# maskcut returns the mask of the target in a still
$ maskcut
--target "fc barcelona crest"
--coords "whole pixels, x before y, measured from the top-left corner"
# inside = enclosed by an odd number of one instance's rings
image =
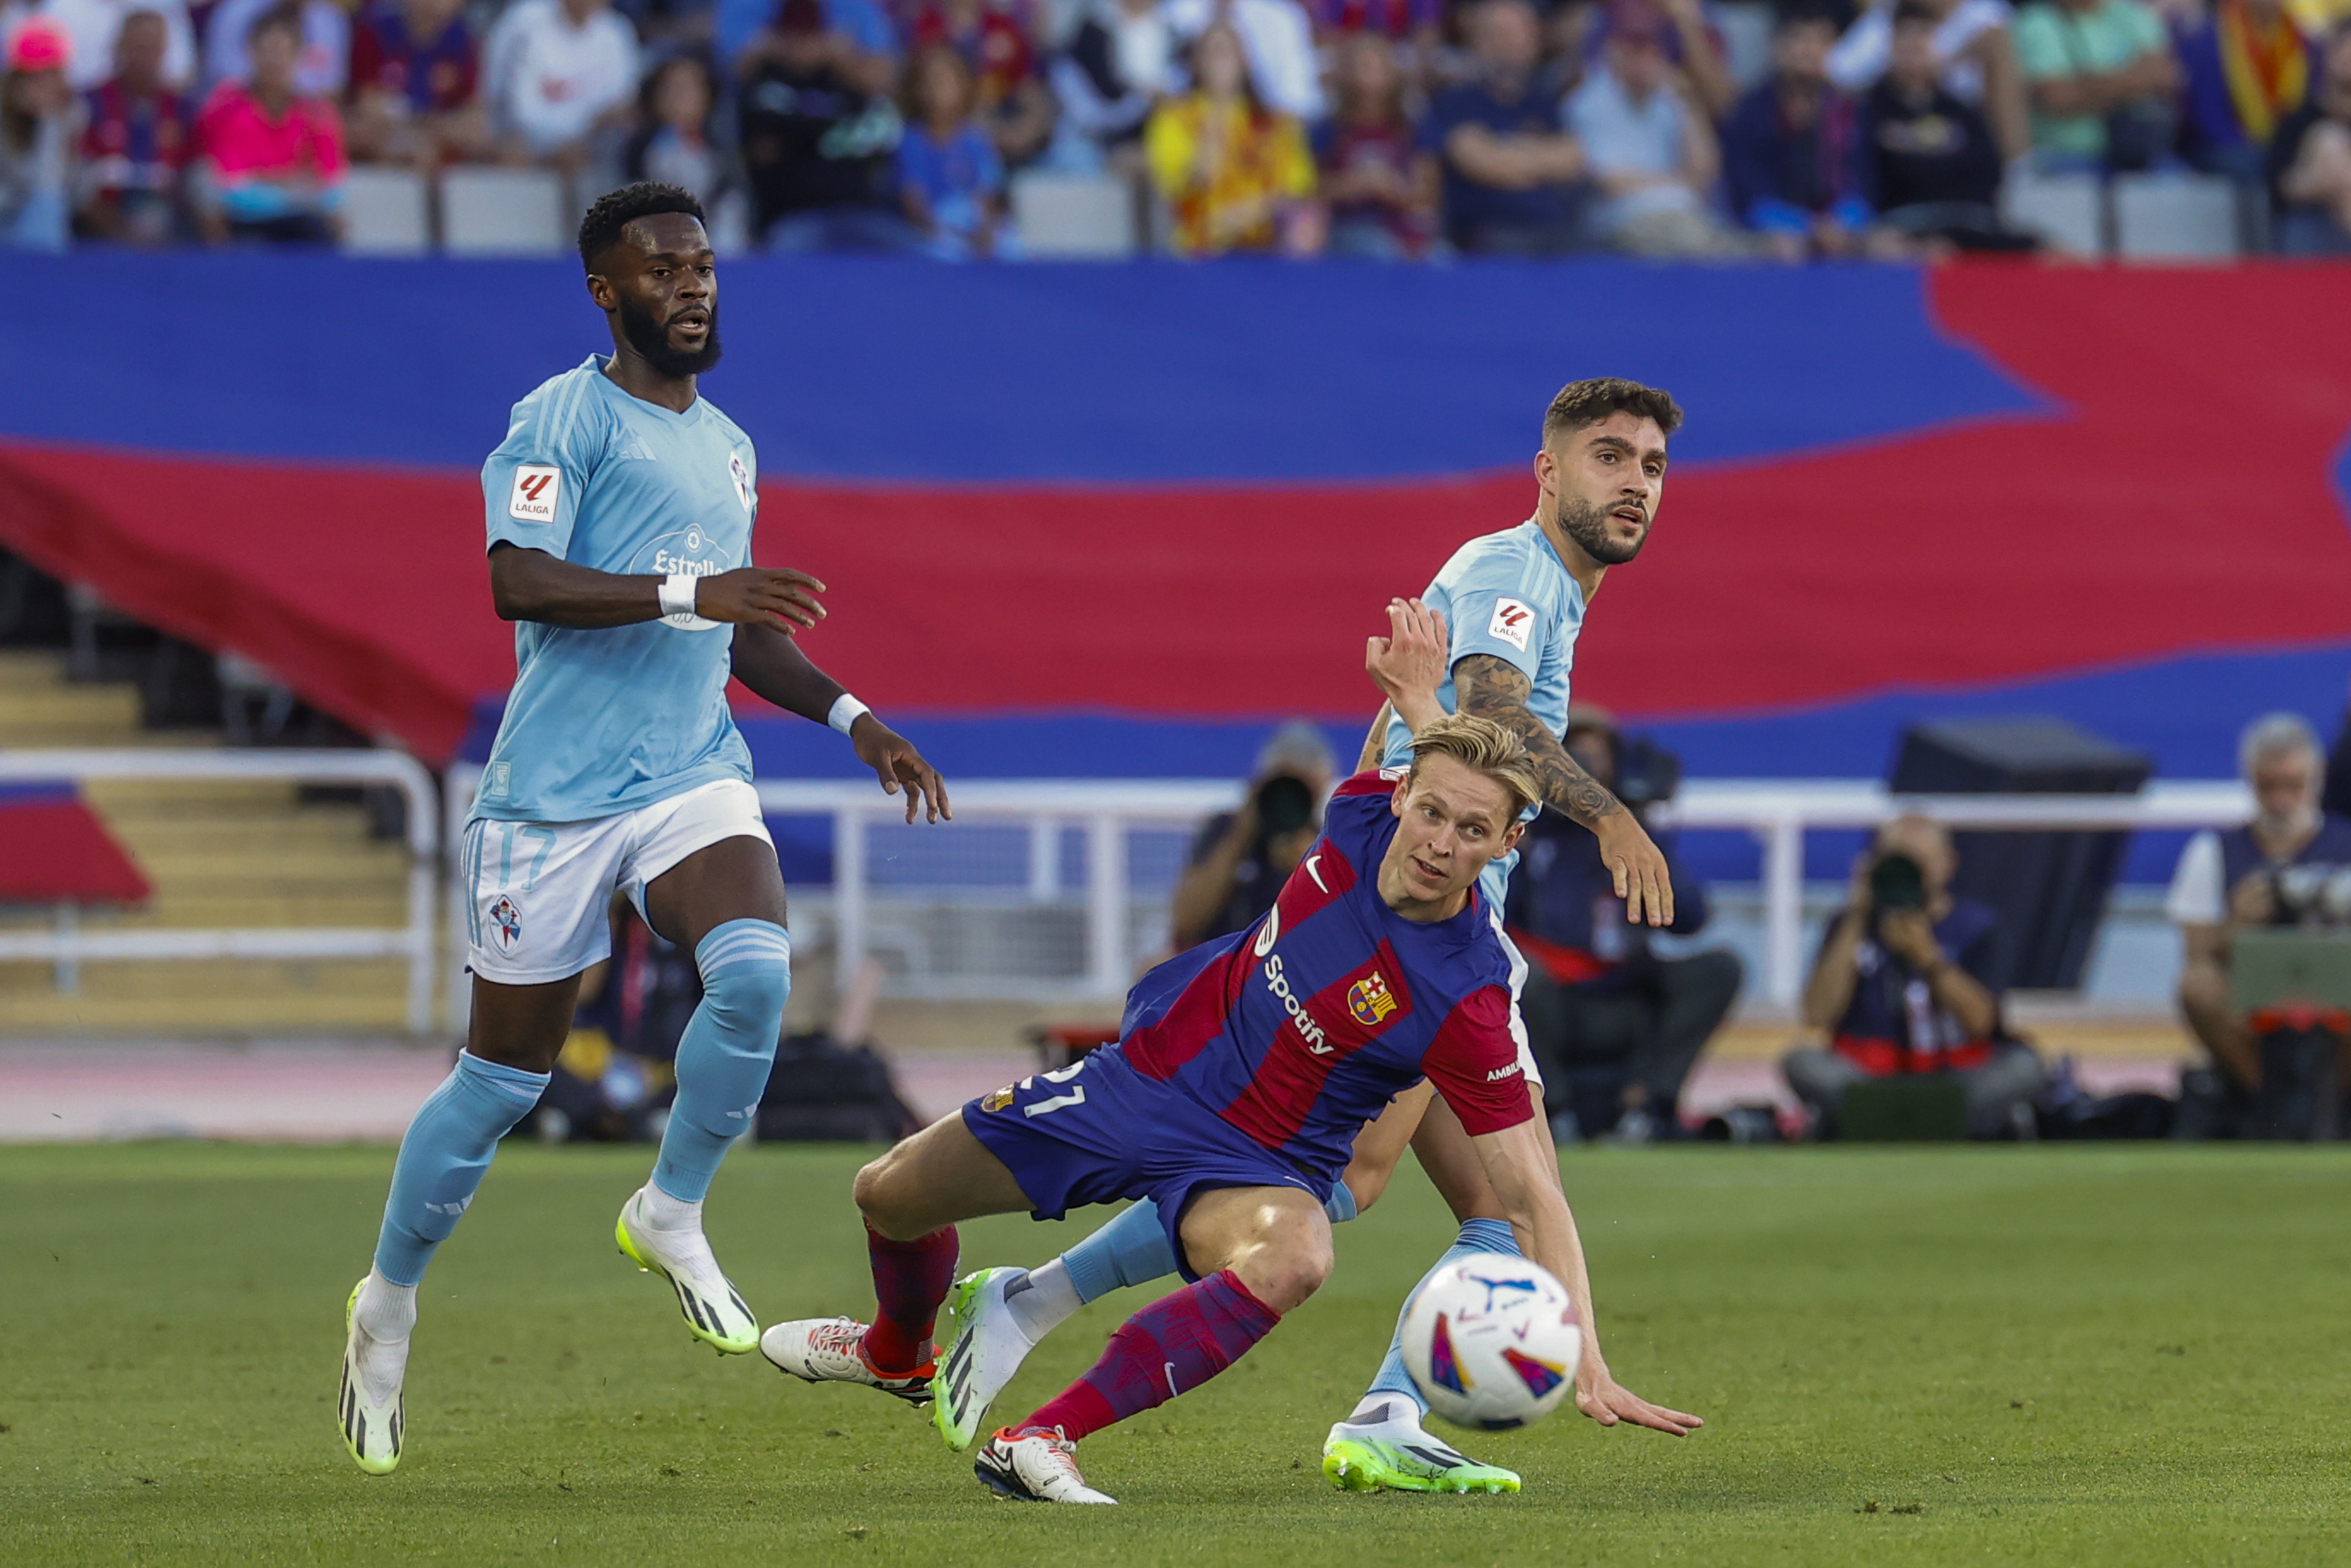
[[[1384,977],[1377,970],[1354,984],[1348,992],[1348,1007],[1353,1017],[1367,1028],[1379,1026],[1396,1009],[1397,1001]]]

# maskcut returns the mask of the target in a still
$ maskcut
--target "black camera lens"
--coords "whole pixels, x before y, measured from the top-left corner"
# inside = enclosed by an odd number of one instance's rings
[[[1269,839],[1283,837],[1312,824],[1314,801],[1312,790],[1301,780],[1286,775],[1271,778],[1259,786],[1255,797],[1255,808],[1260,834]]]
[[[1923,872],[1917,862],[1906,855],[1887,854],[1879,858],[1871,869],[1869,880],[1872,902],[1878,911],[1899,911],[1923,908],[1926,902]]]

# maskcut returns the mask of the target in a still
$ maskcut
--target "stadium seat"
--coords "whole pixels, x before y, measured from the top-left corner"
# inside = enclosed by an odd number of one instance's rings
[[[2113,185],[2116,255],[2127,260],[2220,260],[2232,258],[2238,252],[2237,195],[2232,182],[2222,176],[2181,172],[2118,175]]]
[[[2087,173],[2047,174],[2021,172],[2009,176],[2001,192],[2001,214],[2008,226],[2039,235],[2052,249],[2074,256],[2097,256],[2105,251],[2103,193],[2097,175]]]
[[[343,249],[355,255],[407,256],[426,253],[431,246],[430,193],[426,176],[414,171],[378,166],[360,166],[350,169],[346,180],[343,211],[346,225]]]
[[[441,181],[443,249],[457,256],[559,255],[568,246],[570,227],[565,180],[549,171],[464,166],[445,171]]]
[[[1135,250],[1134,198],[1129,183],[1117,177],[1034,172],[1019,176],[1011,186],[1011,205],[1016,228],[1026,253],[1034,257],[1118,258],[1132,256]]]

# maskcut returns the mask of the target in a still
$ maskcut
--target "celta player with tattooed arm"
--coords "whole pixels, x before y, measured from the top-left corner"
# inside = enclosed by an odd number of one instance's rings
[[[1453,711],[1487,717],[1519,737],[1540,779],[1542,801],[1594,831],[1631,919],[1662,926],[1673,919],[1671,883],[1663,857],[1631,814],[1578,766],[1563,747],[1570,668],[1584,612],[1609,569],[1636,557],[1656,516],[1667,463],[1667,442],[1682,420],[1669,394],[1619,379],[1571,383],[1548,406],[1533,468],[1538,488],[1534,515],[1519,526],[1470,540],[1443,567],[1421,601],[1391,604],[1392,637],[1372,640],[1367,667],[1389,699],[1366,737],[1362,766],[1398,762],[1431,717]],[[1122,1285],[1140,1285],[1176,1270],[1149,1203],[1139,1203],[1042,1268],[982,1270],[959,1283],[949,1303],[955,1335],[941,1362],[935,1423],[952,1448],[968,1446],[986,1408],[1036,1343],[1083,1304]],[[1378,1199],[1407,1145],[1454,1210],[1461,1230],[1437,1266],[1468,1251],[1520,1249],[1456,1114],[1426,1083],[1403,1092],[1356,1141],[1352,1163],[1332,1196],[1331,1218],[1348,1220]],[[1401,1357],[1401,1312],[1396,1334],[1366,1395],[1325,1440],[1324,1474],[1347,1490],[1516,1491],[1520,1479],[1510,1470],[1477,1463],[1422,1429],[1426,1408]],[[1582,1412],[1606,1426],[1625,1421],[1679,1436],[1700,1424],[1696,1417],[1642,1400],[1613,1381],[1590,1319],[1575,1397]],[[1499,928],[1513,851],[1488,865],[1483,885],[1502,948],[1513,962],[1512,1025],[1530,1092],[1539,1110],[1542,1090],[1514,1005],[1525,967]]]
[[[948,811],[942,782],[914,749],[807,659],[792,635],[824,616],[813,578],[750,565],[757,458],[745,433],[698,394],[697,377],[719,359],[716,275],[699,203],[682,188],[638,183],[600,199],[579,231],[588,293],[607,318],[612,350],[547,382],[515,407],[507,437],[484,465],[490,579],[498,614],[517,623],[517,675],[462,844],[473,1002],[468,1040],[451,1075],[418,1111],[401,1145],[371,1270],[350,1297],[339,1410],[346,1446],[365,1471],[390,1473],[403,1448],[402,1390],[419,1281],[474,1197],[500,1137],[536,1104],[570,1026],[581,973],[609,954],[608,904],[616,886],[631,894],[653,928],[694,953],[705,989],[677,1048],[677,1094],[651,1178],[621,1207],[616,1239],[626,1256],[667,1281],[694,1336],[728,1354],[754,1349],[759,1324],[717,1264],[702,1230],[703,1198],[722,1157],[758,1107],[776,1050],[789,980],[784,886],[726,694],[730,675],[778,706],[840,729],[888,790],[935,821]]]
[[[1489,862],[1513,851],[1539,784],[1521,742],[1497,723],[1444,715],[1412,737],[1405,765],[1356,775],[1329,802],[1323,832],[1258,923],[1163,963],[1132,988],[1118,1043],[972,1102],[862,1170],[853,1191],[865,1222],[878,1309],[872,1326],[846,1318],[777,1323],[761,1337],[763,1354],[800,1378],[865,1385],[918,1404],[933,1395],[935,1317],[953,1281],[960,1220],[1021,1210],[1052,1219],[1079,1206],[1144,1197],[1188,1283],[1130,1317],[1085,1375],[984,1445],[975,1468],[998,1493],[1030,1501],[1109,1503],[1077,1470],[1078,1440],[1193,1389],[1228,1366],[1322,1285],[1333,1260],[1327,1205],[1364,1124],[1399,1092],[1434,1083],[1463,1131],[1504,1224],[1525,1231],[1531,1254],[1565,1283],[1578,1321],[1590,1321],[1590,1287],[1540,1105],[1530,1101],[1510,1026],[1510,960],[1478,883]]]

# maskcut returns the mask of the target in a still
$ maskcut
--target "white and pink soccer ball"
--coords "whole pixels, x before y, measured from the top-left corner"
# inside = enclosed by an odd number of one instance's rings
[[[1569,1396],[1580,1359],[1583,1337],[1565,1290],[1553,1275],[1525,1258],[1489,1252],[1460,1258],[1433,1276],[1416,1297],[1405,1319],[1403,1346],[1406,1365],[1435,1415],[1460,1427],[1489,1431],[1520,1427],[1547,1416]]]

